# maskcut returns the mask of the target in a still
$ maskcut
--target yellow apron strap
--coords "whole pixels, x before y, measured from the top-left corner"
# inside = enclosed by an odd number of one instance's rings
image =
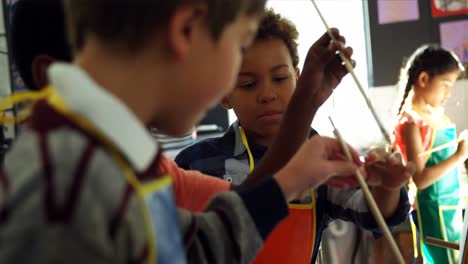
[[[111,150],[111,154],[114,160],[116,160],[124,173],[128,181],[132,186],[135,190],[137,195],[140,206],[142,208],[144,221],[146,228],[147,235],[148,239],[149,261],[148,263],[156,263],[157,256],[156,247],[156,240],[154,236],[155,232],[152,223],[149,210],[146,204],[145,199],[145,188],[141,184],[137,178],[133,171],[117,152],[115,150]],[[169,185],[171,178],[167,177],[165,179],[169,179]],[[167,185],[166,182],[159,184],[163,184]],[[161,185],[157,187],[162,187]]]
[[[52,93],[52,88],[49,86],[40,91],[33,91],[21,92],[15,93],[7,97],[0,102],[0,111],[4,113],[7,110],[11,108],[16,104],[21,103],[30,102],[30,104],[26,105],[24,110],[23,110],[14,117],[7,116],[4,114],[0,116],[0,124],[16,124],[21,122],[25,120],[30,116],[32,107],[36,101],[48,98]]]
[[[312,259],[312,257],[314,250],[315,244],[316,238],[315,240],[316,234],[316,221],[317,217],[316,212],[316,196],[314,191],[312,189],[311,192],[312,202],[313,208],[313,212],[312,237],[312,246],[311,250],[310,259]]]
[[[417,231],[416,226],[413,219],[412,219],[408,222],[410,222],[411,231],[413,243],[413,256],[415,259],[418,258],[419,254],[418,255],[419,249],[417,243]]]
[[[150,213],[145,201],[145,196],[146,186],[143,186],[139,181],[133,171],[128,164],[122,157],[117,150],[116,146],[87,120],[79,115],[70,112],[64,102],[57,93],[50,91],[48,102],[55,109],[71,119],[83,129],[95,136],[109,149],[112,157],[118,164],[126,176],[127,180],[134,189],[137,195],[138,201],[143,212],[143,216],[146,228],[149,246],[149,263],[156,263],[157,256],[156,247],[156,241],[154,235],[154,228],[151,221]],[[167,177],[156,187],[164,187],[171,183],[171,179]]]
[[[249,172],[252,172],[254,168],[254,161],[252,153],[250,149],[248,141],[245,133],[242,127],[239,127],[240,132],[242,141],[247,151],[249,159]]]
[[[5,112],[0,116],[0,124],[5,125],[10,125],[22,123],[24,121],[31,115],[31,110],[32,106],[28,106],[20,112],[15,116],[7,116]]]
[[[313,210],[312,237],[312,245],[310,258],[311,260],[314,249],[315,245],[316,219],[316,198],[314,190],[310,189],[310,194],[312,199],[311,203],[307,204],[288,204],[289,209],[290,208],[297,209],[311,209]],[[244,145],[247,151],[249,159],[249,171],[252,172],[254,168],[254,162],[253,155],[250,148],[245,132],[242,127],[239,127],[241,138]]]

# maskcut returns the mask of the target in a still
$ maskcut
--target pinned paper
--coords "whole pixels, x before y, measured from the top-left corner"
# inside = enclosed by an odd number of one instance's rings
[[[453,51],[460,59],[464,63],[468,63],[468,30],[466,30],[468,27],[468,20],[460,20],[460,21],[440,23],[440,32],[441,46],[446,49]]]
[[[419,20],[419,7],[418,0],[378,0],[377,5],[378,3],[378,14],[379,24],[385,24],[401,22]]]

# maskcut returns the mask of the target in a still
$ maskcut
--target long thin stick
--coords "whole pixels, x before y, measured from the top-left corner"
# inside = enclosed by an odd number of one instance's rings
[[[403,257],[397,246],[389,229],[385,222],[385,221],[365,181],[363,176],[359,170],[356,170],[356,177],[367,201],[370,209],[377,223],[385,238],[387,239],[394,254],[397,259],[398,263],[405,264]],[[329,118],[331,123],[334,129],[335,136],[340,142],[344,152],[348,159],[352,161],[353,159],[348,147],[338,130],[335,126],[330,116]]]
[[[424,152],[419,153],[418,156],[419,157],[423,157],[427,155],[429,155],[433,153],[447,148],[458,144],[459,141],[452,141],[434,148]]]
[[[435,238],[431,237],[426,237],[426,240],[425,238],[426,243],[432,245],[448,249],[460,250],[460,245],[457,243],[453,243]]]
[[[362,95],[366,102],[368,107],[377,123],[377,124],[387,143],[391,146],[392,144],[391,138],[389,134],[386,130],[374,107],[373,106],[371,101],[367,95],[362,85],[354,71],[354,68],[352,64],[340,50],[339,54],[342,60],[345,64],[346,68],[352,76],[358,87]],[[321,13],[315,1],[316,0],[311,0],[316,10],[327,30],[327,32],[332,40],[332,41],[336,42],[337,41],[325,19]]]
[[[423,157],[427,155],[429,155],[440,150],[456,145],[460,142],[468,139],[468,130],[464,129],[460,134],[457,140],[454,140],[450,142],[444,144],[429,150],[418,154],[418,157]]]

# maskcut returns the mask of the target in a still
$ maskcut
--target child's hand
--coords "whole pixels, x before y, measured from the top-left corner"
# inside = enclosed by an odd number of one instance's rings
[[[283,168],[274,176],[281,188],[285,196],[288,201],[300,197],[300,195],[311,188],[315,188],[327,181],[331,179],[336,179],[332,183],[338,186],[345,187],[349,186],[350,182],[354,182],[354,175],[356,171],[361,164],[359,160],[359,156],[355,150],[350,147],[353,158],[353,162],[343,159],[342,150],[341,146],[338,140],[324,137],[315,136],[304,143],[299,150],[284,168]]]
[[[331,40],[328,34],[326,33],[317,41],[312,45],[308,52],[302,72],[297,84],[297,89],[305,89],[304,92],[308,92],[306,98],[310,98],[314,107],[320,107],[329,97],[332,93],[334,88],[340,83],[342,79],[348,72],[344,65],[340,57],[337,53],[338,50],[342,51],[354,65],[355,63],[351,58],[353,51],[351,47],[345,48],[345,38],[339,34],[338,30],[334,28],[332,32],[338,42],[334,43]]]
[[[458,140],[468,139],[468,130],[466,129],[464,129],[459,135]]]
[[[406,185],[409,180],[416,173],[416,167],[411,161],[404,167],[401,154],[397,152],[392,154],[387,153],[382,149],[376,149],[369,152],[366,157],[365,167],[367,174],[367,181],[370,186],[379,186],[384,189],[389,190],[397,190]]]
[[[464,138],[465,139],[462,139],[458,142],[457,151],[456,153],[460,156],[460,160],[463,161],[467,159],[468,157],[468,143],[467,141],[468,139]]]

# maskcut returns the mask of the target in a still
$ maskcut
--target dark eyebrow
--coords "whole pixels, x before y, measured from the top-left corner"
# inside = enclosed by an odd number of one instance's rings
[[[275,66],[270,69],[270,72],[273,72],[279,69],[283,68],[287,68],[290,67],[286,64],[280,64]],[[256,76],[256,74],[252,72],[241,72],[240,71],[239,76],[254,77]]]
[[[257,76],[252,72],[241,72],[240,71],[239,76],[253,77]]]

